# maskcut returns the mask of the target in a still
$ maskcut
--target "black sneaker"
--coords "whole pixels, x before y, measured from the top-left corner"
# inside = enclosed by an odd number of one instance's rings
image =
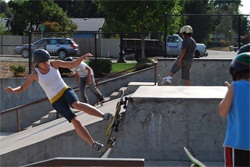
[[[103,147],[104,147],[104,145],[95,141],[92,145],[92,147],[93,149],[99,151],[97,152],[101,152]]]

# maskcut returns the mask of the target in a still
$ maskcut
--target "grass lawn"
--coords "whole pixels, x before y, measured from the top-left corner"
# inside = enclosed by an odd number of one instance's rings
[[[111,73],[113,73],[120,72],[133,67],[137,64],[135,63],[112,63],[112,68]],[[134,71],[134,69],[130,71],[130,72]]]

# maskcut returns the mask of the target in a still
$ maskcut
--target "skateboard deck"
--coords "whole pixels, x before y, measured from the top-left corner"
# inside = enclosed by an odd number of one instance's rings
[[[167,83],[163,81],[163,79],[159,73],[158,76],[158,77],[161,82],[160,81],[160,85],[165,86],[174,86],[170,83]]]
[[[120,90],[120,95],[121,93],[120,99],[117,103],[116,106],[116,110],[111,122],[106,131],[106,135],[108,138],[108,140],[106,144],[106,147],[103,152],[104,152],[108,149],[113,147],[114,142],[116,141],[116,137],[111,135],[114,133],[113,132],[113,131],[118,132],[119,130],[119,125],[124,117],[125,113],[126,112],[120,112],[121,110],[122,105],[125,110],[128,103],[126,102],[132,98],[125,97],[124,95],[124,91],[122,90]]]
[[[191,167],[205,167],[207,166],[194,157],[192,155],[186,148],[185,146],[184,149],[184,150],[186,154],[191,161],[192,163]]]

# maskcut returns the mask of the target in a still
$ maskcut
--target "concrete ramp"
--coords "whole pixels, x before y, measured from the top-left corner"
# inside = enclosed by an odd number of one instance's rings
[[[226,119],[222,119],[218,113],[218,105],[219,103],[226,93],[227,87],[205,87],[195,86],[191,87],[177,86],[141,86],[132,96],[133,102],[128,104],[126,114],[114,147],[108,156],[114,158],[145,158],[146,161],[184,161],[189,162],[182,147],[187,147],[196,158],[204,162],[223,162],[223,151],[222,144],[224,139],[226,128]]]
[[[77,135],[72,125],[64,118],[60,118],[51,122],[11,135],[0,140],[0,158],[1,166],[18,166],[32,163],[40,161],[57,157],[100,157],[102,154],[94,150],[84,141]],[[105,134],[105,131],[108,126],[110,122],[108,121],[104,121],[100,118],[95,117],[89,115],[82,112],[76,113],[83,124],[87,128],[94,139],[104,143],[108,140]],[[116,105],[118,99],[106,103],[101,107],[98,108],[103,112],[109,112],[114,113]]]

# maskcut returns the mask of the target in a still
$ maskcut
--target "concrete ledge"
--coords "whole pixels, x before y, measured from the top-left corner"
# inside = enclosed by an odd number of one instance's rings
[[[155,86],[155,83],[153,82],[130,82],[128,85],[128,87],[126,91],[126,94],[130,94],[135,92],[140,86]]]
[[[193,86],[189,87],[183,86],[142,86],[131,96],[134,101],[128,104],[126,114],[124,120],[121,125],[120,131],[117,137],[118,139],[108,157],[117,158],[144,158],[148,161],[182,161],[190,162],[184,152],[183,147],[187,147],[196,158],[203,162],[223,162],[223,148],[222,146],[225,135],[227,125],[226,122],[226,118],[221,118],[218,113],[218,104],[224,96],[227,90],[227,86]],[[131,147],[132,145],[136,145],[136,147]],[[140,141],[139,143],[135,141]]]
[[[191,71],[191,85],[196,86],[222,86],[224,85],[224,81],[229,81],[229,83],[232,79],[231,76],[229,72],[229,69],[232,59],[226,58],[220,58],[212,59],[207,58],[205,59],[194,59],[194,60]],[[169,75],[170,69],[175,59],[169,58],[158,58],[157,74],[158,74],[162,77],[168,76]],[[173,79],[172,81],[173,85],[185,85],[184,81],[181,78],[181,70],[175,74]],[[158,76],[158,84],[159,82],[160,84],[161,80]]]
[[[144,167],[144,159],[136,159],[114,158],[77,158],[63,157],[59,157],[57,158],[50,159],[48,160],[42,161],[35,163],[23,166],[24,167],[41,166],[45,167],[43,166],[103,166],[101,167],[110,166],[115,166],[132,167],[130,166],[137,167]]]
[[[165,99],[167,98],[171,98],[200,99],[220,99],[224,97],[228,88],[225,86],[188,86],[190,87],[184,86],[156,86],[150,87],[146,86],[142,86],[131,96],[134,98],[141,98],[146,99],[150,98],[154,99],[157,98],[161,98]]]

